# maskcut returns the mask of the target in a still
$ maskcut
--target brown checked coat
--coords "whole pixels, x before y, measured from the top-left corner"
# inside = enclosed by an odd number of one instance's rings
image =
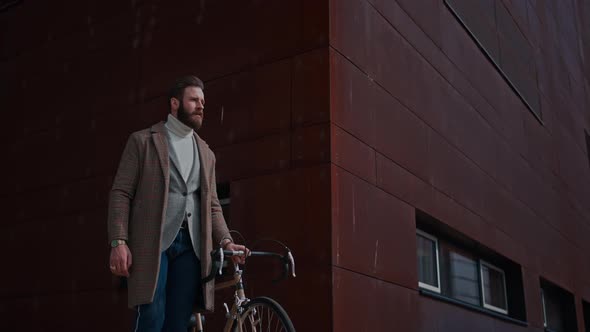
[[[133,133],[127,141],[109,197],[108,233],[109,241],[116,239],[126,239],[132,255],[132,264],[128,281],[128,303],[129,307],[152,302],[154,296],[160,264],[160,239],[163,222],[165,218],[169,184],[169,154],[164,122],[160,122],[150,128]],[[205,277],[211,269],[210,251],[229,235],[216,192],[215,167],[215,156],[206,143],[195,133],[201,164],[201,245],[200,252],[202,276]],[[214,281],[203,285],[205,310],[213,311]]]

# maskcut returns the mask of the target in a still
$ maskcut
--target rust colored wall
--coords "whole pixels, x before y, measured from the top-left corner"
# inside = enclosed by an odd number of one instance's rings
[[[575,294],[579,325],[583,326],[581,299],[590,300],[590,234],[589,173],[584,129],[589,128],[590,33],[590,6],[580,1],[489,0],[506,8],[531,45],[543,124],[533,116],[440,0],[405,0],[177,1],[175,8],[157,0],[76,2],[64,0],[47,3],[24,2],[0,13],[0,105],[7,125],[1,133],[8,173],[2,194],[6,214],[0,227],[5,237],[2,247],[7,254],[0,293],[0,314],[3,326],[17,330],[78,330],[82,325],[94,330],[127,330],[130,322],[125,293],[107,270],[106,217],[107,194],[127,135],[166,117],[165,91],[172,80],[183,73],[195,73],[206,81],[206,122],[200,133],[216,151],[218,183],[231,183],[231,227],[241,230],[248,239],[270,236],[284,240],[294,249],[298,263],[298,278],[279,285],[270,285],[264,275],[253,271],[247,289],[258,295],[273,295],[286,307],[299,331],[504,331],[543,330],[538,278],[542,277]],[[418,295],[414,215],[416,207],[522,266],[529,328],[524,328]],[[209,329],[218,326],[221,317],[210,318]]]
[[[486,1],[506,8],[534,50],[533,67],[538,73],[538,86],[533,87],[541,102],[543,125],[524,105],[441,0],[335,0],[330,2],[330,38],[332,194],[332,235],[334,330],[341,331],[541,331],[543,324],[539,277],[547,279],[575,294],[580,332],[582,328],[581,299],[590,299],[590,202],[590,179],[584,130],[590,128],[589,113],[590,105],[588,23],[590,11],[582,1]],[[415,208],[421,209],[449,226],[521,265],[524,279],[528,329],[419,295],[416,267]]]
[[[106,232],[107,196],[127,135],[166,118],[168,110],[164,95],[176,76],[193,73],[205,80],[207,101],[206,118],[201,134],[216,152],[218,182],[231,183],[231,226],[242,231],[251,242],[256,237],[271,237],[285,241],[294,251],[298,264],[298,277],[275,286],[255,272],[248,289],[257,295],[272,295],[284,305],[300,330],[331,330],[330,203],[329,127],[328,4],[314,0],[284,1],[175,1],[173,7],[169,1],[59,1],[43,2],[25,1],[0,13],[0,47],[1,105],[6,128],[1,132],[8,168],[1,200],[7,203],[1,226],[5,256],[0,297],[0,329],[18,331],[129,331],[131,312],[126,310],[126,296],[108,270],[108,248]],[[216,305],[222,317],[221,298]],[[313,314],[313,322],[303,316]]]

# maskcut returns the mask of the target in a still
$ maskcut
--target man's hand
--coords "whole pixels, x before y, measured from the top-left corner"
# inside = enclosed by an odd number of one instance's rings
[[[233,256],[231,257],[234,264],[245,264],[246,258],[248,255],[249,257],[250,250],[243,245],[234,244],[233,242],[227,242],[224,247],[224,250],[241,251],[243,251],[245,254],[241,256]]]
[[[121,244],[116,247],[111,249],[110,258],[110,269],[113,274],[118,276],[122,276],[129,277],[129,269],[132,264],[132,256],[130,250],[126,244]]]

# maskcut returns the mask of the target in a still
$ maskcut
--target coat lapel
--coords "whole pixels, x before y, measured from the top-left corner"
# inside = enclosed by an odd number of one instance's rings
[[[200,249],[201,257],[208,257],[207,246],[209,240],[207,235],[211,233],[211,220],[208,212],[209,184],[209,159],[206,152],[208,148],[207,144],[195,133],[194,133],[199,155],[201,167],[200,173],[201,209],[201,220],[200,224],[201,228],[201,247]],[[207,276],[210,265],[206,260],[202,260],[201,268],[202,276],[203,278]],[[211,289],[210,283],[204,285],[203,292],[205,298],[210,297]]]
[[[156,148],[161,167],[165,178],[166,191],[168,190],[169,184],[169,156],[167,140],[165,136],[165,132],[164,122],[159,122],[161,123],[156,124],[151,127],[152,140]]]
[[[209,179],[211,175],[209,169],[210,171],[210,163],[211,161],[206,152],[208,149],[208,145],[194,132],[195,139],[197,143],[198,151],[200,160],[201,168],[200,172],[201,180],[200,179],[201,192],[209,192]]]

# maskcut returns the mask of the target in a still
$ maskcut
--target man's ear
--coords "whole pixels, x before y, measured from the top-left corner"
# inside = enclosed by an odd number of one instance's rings
[[[177,98],[173,97],[171,98],[170,99],[170,110],[173,111],[177,111],[179,107],[179,100]]]

